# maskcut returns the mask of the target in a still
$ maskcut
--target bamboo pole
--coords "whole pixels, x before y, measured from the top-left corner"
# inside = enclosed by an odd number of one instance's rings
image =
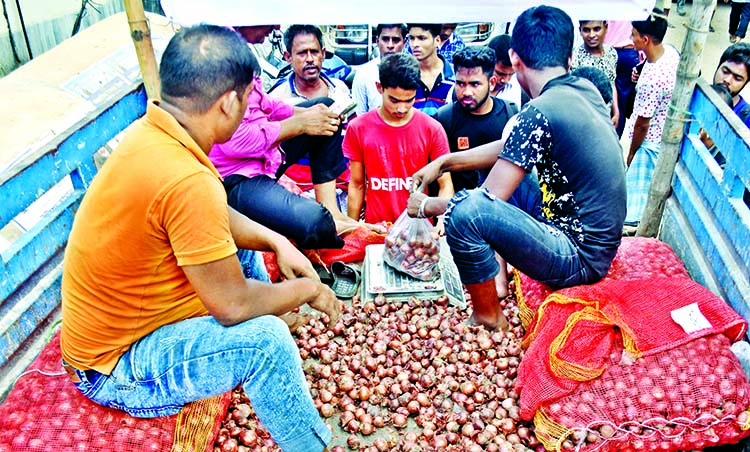
[[[712,13],[716,0],[694,0],[681,53],[681,60],[678,66],[676,82],[663,130],[661,148],[650,186],[646,205],[636,235],[641,236],[656,237],[659,231],[667,198],[670,192],[675,167],[678,160],[687,119],[687,113],[700,70],[701,61]]]
[[[160,81],[158,73],[158,66],[155,57],[151,38],[151,34],[148,21],[144,11],[142,0],[123,0],[124,6],[128,19],[129,27],[139,64],[143,80],[147,95],[150,99],[160,99]]]

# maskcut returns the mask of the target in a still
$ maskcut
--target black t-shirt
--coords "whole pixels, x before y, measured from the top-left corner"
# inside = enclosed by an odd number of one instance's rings
[[[493,109],[488,113],[481,115],[476,115],[466,112],[457,102],[453,102],[440,108],[435,117],[442,125],[448,137],[451,153],[458,152],[498,140],[502,137],[503,130],[508,120],[516,111],[506,101],[492,97],[493,103]],[[477,188],[484,180],[490,169],[482,171],[462,171],[450,172],[455,192],[463,189]]]
[[[602,277],[607,273],[621,239],[626,207],[625,169],[622,150],[616,132],[609,119],[609,112],[597,91],[588,83],[566,74],[548,82],[539,96],[528,103],[514,119],[517,123],[513,128],[499,157],[506,159],[529,171],[536,167],[543,196],[543,215],[546,221],[560,229],[577,243],[584,262],[592,271],[592,277]]]

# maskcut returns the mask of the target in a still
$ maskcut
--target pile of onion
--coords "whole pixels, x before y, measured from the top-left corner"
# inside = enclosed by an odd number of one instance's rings
[[[514,389],[516,372],[522,356],[520,341],[523,334],[517,308],[512,300],[505,304],[504,311],[512,326],[511,332],[492,331],[467,325],[468,312],[448,304],[446,296],[436,300],[412,298],[405,302],[391,302],[379,295],[375,300],[364,302],[355,297],[332,329],[326,329],[321,319],[315,319],[295,332],[313,399],[321,415],[329,426],[336,426],[329,451],[357,450],[367,452],[390,451],[524,451],[530,449],[544,450],[533,433],[532,424],[520,419],[517,393]],[[215,452],[278,450],[250,412],[249,402],[241,391],[237,391],[214,447]]]

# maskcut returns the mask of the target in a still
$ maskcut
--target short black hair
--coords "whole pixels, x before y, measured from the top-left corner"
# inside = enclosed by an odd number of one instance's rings
[[[733,98],[729,90],[725,85],[721,84],[712,84],[711,87],[730,108],[733,108],[734,106]]]
[[[378,66],[380,83],[383,89],[388,88],[399,88],[407,90],[415,90],[419,87],[420,79],[420,67],[418,61],[413,55],[402,53],[396,53],[385,57]]]
[[[597,21],[599,21],[603,23],[605,25],[607,24],[607,20],[597,19],[589,19],[587,20],[579,20],[579,27],[580,29],[583,25],[585,23]]]
[[[491,49],[495,52],[496,63],[500,63],[504,66],[510,67],[511,65],[510,57],[508,52],[511,46],[511,35],[506,34],[496,36],[489,41],[488,46]]]
[[[237,33],[227,28],[213,25],[203,24],[181,29],[170,40],[162,56],[159,71],[161,83],[161,95],[166,101],[182,99],[188,102],[182,106],[192,113],[205,113],[216,100],[226,92],[235,91],[242,96],[247,87],[260,72],[260,66],[245,40]]]
[[[453,54],[453,63],[456,73],[461,68],[469,69],[479,67],[486,76],[491,77],[494,71],[495,63],[495,51],[488,47],[475,46],[471,47],[465,47]]]
[[[665,17],[664,11],[655,7],[651,14],[646,19],[639,21],[632,21],[631,23],[633,28],[640,34],[649,36],[656,44],[660,44],[663,40],[668,28],[668,23]]]
[[[572,21],[568,14],[558,8],[545,5],[540,5],[526,10],[518,17],[514,26],[511,38],[511,47],[528,68],[538,70],[549,67],[562,67],[567,69],[572,53],[574,38],[574,29]]]
[[[601,69],[591,66],[581,66],[571,71],[571,75],[577,76],[588,80],[592,82],[604,100],[605,104],[609,104],[613,99],[613,94],[612,83],[608,76]]]
[[[719,61],[719,66],[725,62],[727,62],[744,65],[748,76],[750,77],[750,43],[743,42],[739,42],[728,47],[722,54]]]
[[[377,24],[375,36],[379,37],[383,30],[383,29],[398,28],[401,34],[402,38],[405,38],[407,31],[406,25],[403,23],[397,23],[393,24]]]
[[[440,36],[442,29],[442,23],[408,23],[407,26],[407,30],[410,32],[413,27],[421,28],[427,31],[431,34],[433,38]]]
[[[284,33],[284,42],[287,52],[292,52],[292,47],[295,37],[299,35],[313,35],[317,40],[322,50],[323,46],[324,48],[323,41],[322,32],[319,27],[307,24],[296,24],[290,26]]]

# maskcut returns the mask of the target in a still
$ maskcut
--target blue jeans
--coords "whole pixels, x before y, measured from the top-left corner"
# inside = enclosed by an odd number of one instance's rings
[[[530,277],[553,287],[565,287],[589,282],[590,276],[580,257],[576,243],[560,230],[544,221],[541,214],[542,202],[540,190],[534,178],[530,174],[521,183],[508,202],[502,201],[485,189],[462,190],[452,198],[448,205],[445,215],[446,238],[463,284],[475,284],[485,282],[495,277],[499,271],[499,266],[495,258],[495,251],[508,263]]]
[[[730,35],[734,35],[744,39],[746,35],[747,29],[750,22],[750,3],[746,3],[732,2],[729,19],[729,25],[728,30]]]
[[[209,316],[188,319],[162,327],[137,341],[123,354],[109,376],[91,370],[76,372],[81,381],[75,386],[87,397],[99,404],[124,411],[132,416],[146,418],[177,414],[186,403],[226,393],[241,384],[249,398],[258,417],[283,451],[321,451],[331,439],[331,432],[321,419],[313,403],[302,368],[302,362],[296,345],[286,324],[276,316],[263,316],[226,328]],[[246,274],[256,274],[261,281],[265,272],[259,253],[241,250],[239,254]]]

